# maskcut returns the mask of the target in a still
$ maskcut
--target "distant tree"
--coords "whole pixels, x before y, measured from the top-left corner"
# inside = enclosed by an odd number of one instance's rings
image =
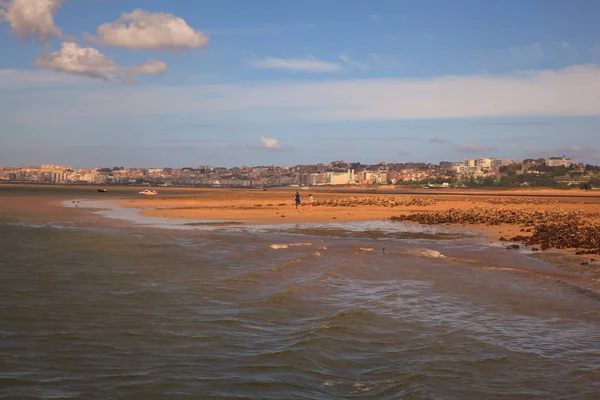
[[[600,166],[588,164],[586,164],[585,167],[585,171],[594,172],[600,172]]]

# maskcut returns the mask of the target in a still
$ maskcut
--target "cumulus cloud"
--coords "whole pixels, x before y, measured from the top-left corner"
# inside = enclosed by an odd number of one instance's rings
[[[105,45],[138,50],[174,50],[190,48],[198,49],[207,45],[209,38],[202,33],[191,28],[184,19],[167,13],[156,13],[137,9],[132,12],[123,14],[120,18],[113,22],[100,25],[97,29],[97,36],[85,34],[86,39]]]
[[[472,153],[477,153],[488,152],[498,150],[498,148],[496,147],[483,145],[469,144],[465,144],[467,145],[463,145],[456,147],[456,150],[461,152]]]
[[[129,67],[124,67],[120,66],[110,58],[93,48],[79,46],[73,42],[63,42],[60,50],[53,52],[41,54],[35,61],[36,66],[50,69],[58,72],[62,72],[99,79],[107,81],[116,79],[128,83],[132,83],[134,79],[135,74],[161,74],[166,71],[167,66],[163,61],[150,60],[137,66]]]
[[[260,150],[266,150],[276,152],[281,152],[290,151],[294,149],[291,147],[281,145],[276,138],[272,138],[261,136],[260,139],[260,143],[258,144],[247,145],[246,147],[253,149]]]
[[[25,40],[29,37],[33,37],[41,44],[46,44],[50,39],[62,36],[62,32],[54,23],[54,17],[59,8],[67,0],[9,0],[7,1],[0,1],[0,22],[7,22],[10,26],[13,33],[20,38]]]
[[[438,137],[434,137],[429,140],[432,143],[442,144],[446,143],[446,140],[443,138]]]
[[[258,68],[279,69],[295,71],[322,72],[337,72],[341,70],[341,68],[338,64],[322,61],[312,56],[306,58],[296,59],[267,58],[253,62],[253,65]]]
[[[259,146],[265,149],[280,149],[282,148],[281,144],[279,144],[277,139],[273,138],[269,138],[262,135],[260,139],[261,145]]]
[[[72,42],[63,42],[60,50],[53,52],[41,54],[35,61],[36,66],[48,68],[57,71],[66,72],[98,79],[109,80],[111,75],[119,71],[119,66],[112,60],[98,51],[97,49],[91,48],[83,48]]]

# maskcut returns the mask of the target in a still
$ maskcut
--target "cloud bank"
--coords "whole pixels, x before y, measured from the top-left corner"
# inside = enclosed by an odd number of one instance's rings
[[[179,113],[183,114],[214,113],[242,115],[244,111],[251,112],[253,116],[262,115],[270,120],[295,118],[310,120],[390,120],[519,117],[536,118],[554,116],[589,116],[600,115],[600,67],[593,65],[583,65],[557,70],[544,70],[493,76],[489,75],[463,75],[410,79],[377,79],[328,81],[263,83],[242,85],[226,84],[146,87],[126,92],[112,87],[88,93],[84,92],[69,94],[74,107],[84,115],[141,115]],[[59,94],[48,93],[48,107],[53,108],[51,97]],[[169,98],[168,102],[155,100]]]
[[[167,13],[156,13],[137,9],[132,12],[124,14],[114,22],[100,25],[97,29],[97,36],[84,34],[88,40],[108,46],[119,47],[136,50],[165,50],[198,49],[207,45],[209,38],[202,33],[191,28],[184,19]]]
[[[13,34],[25,41],[28,37],[33,37],[41,44],[46,44],[50,39],[61,37],[62,35],[61,29],[54,24],[54,17],[59,8],[66,0],[10,0],[4,2],[0,1],[0,22],[7,22],[10,26]]]
[[[341,67],[335,63],[331,63],[319,60],[314,57],[306,57],[308,58],[296,59],[266,58],[261,60],[254,61],[252,66],[259,68],[278,69],[294,71],[323,72],[336,72],[341,71]]]

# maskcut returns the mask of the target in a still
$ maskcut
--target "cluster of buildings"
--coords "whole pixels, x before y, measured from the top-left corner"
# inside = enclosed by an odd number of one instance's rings
[[[574,168],[583,168],[582,164],[576,165],[573,159],[564,156],[532,160],[514,160],[495,158],[468,159],[460,162],[442,162],[438,164],[418,163],[389,163],[381,162],[374,165],[337,161],[327,164],[287,166],[289,167],[269,166],[223,168],[208,166],[201,166],[194,168],[97,168],[89,169],[45,164],[40,166],[0,167],[0,182],[18,182],[72,184],[135,185],[145,184],[171,186],[228,187],[266,187],[283,186],[399,184],[431,180],[453,182],[459,182],[466,179],[491,178],[495,179],[507,172],[502,169],[510,169],[515,173],[537,173],[540,166]]]

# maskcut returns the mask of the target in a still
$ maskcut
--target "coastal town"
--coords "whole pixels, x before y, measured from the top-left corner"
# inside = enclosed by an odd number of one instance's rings
[[[467,159],[459,162],[421,163],[392,163],[380,162],[371,166],[355,162],[336,161],[326,164],[286,166],[243,166],[230,168],[207,166],[180,168],[134,168],[112,167],[80,168],[48,164],[32,166],[0,167],[0,183],[84,184],[109,185],[139,185],[189,187],[224,187],[259,188],[291,186],[342,185],[389,185],[437,188],[454,187],[578,187],[585,189],[600,188],[600,167],[577,162],[572,158],[562,156],[534,159],[516,160],[493,158]]]

